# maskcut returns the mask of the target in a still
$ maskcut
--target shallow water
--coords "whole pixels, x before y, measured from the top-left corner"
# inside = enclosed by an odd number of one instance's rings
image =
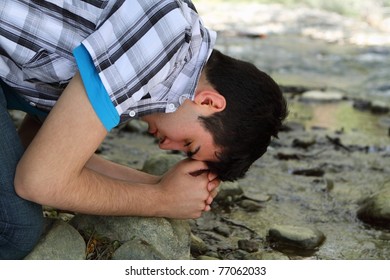
[[[290,121],[296,121],[304,124],[306,129],[321,128],[347,134],[346,140],[347,144],[364,145],[371,145],[390,146],[389,134],[390,122],[390,117],[387,115],[376,115],[366,111],[360,111],[354,108],[352,102],[348,101],[339,101],[341,102],[321,103],[323,104],[313,103],[289,102],[289,109],[290,113],[289,118]]]

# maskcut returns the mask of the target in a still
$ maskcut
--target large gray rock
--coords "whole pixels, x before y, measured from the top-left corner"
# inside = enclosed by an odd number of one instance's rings
[[[363,204],[358,211],[357,215],[359,219],[369,224],[386,228],[390,228],[390,184],[388,184],[388,187],[380,192],[366,199]]]
[[[41,239],[34,249],[25,259],[30,260],[80,260],[85,259],[85,255],[86,247],[85,242],[82,237],[77,230],[67,223],[61,220],[57,220]]]
[[[191,243],[190,232],[190,227],[187,220],[177,220],[161,218],[122,217],[111,217],[83,215],[77,215],[71,222],[79,231],[94,232],[100,236],[103,236],[112,240],[117,240],[124,243],[125,247],[119,250],[118,254],[114,253],[113,258],[118,259],[147,259],[153,255],[152,259],[190,259],[190,247]],[[134,253],[142,248],[143,252]],[[129,243],[127,241],[135,241]]]

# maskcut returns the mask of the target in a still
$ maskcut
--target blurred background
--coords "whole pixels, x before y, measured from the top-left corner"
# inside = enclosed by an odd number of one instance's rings
[[[296,98],[291,100],[291,118],[301,118],[307,126],[321,125],[334,129],[362,129],[374,135],[387,135],[390,122],[387,118],[377,119],[368,114],[362,114],[351,108],[371,109],[387,111],[390,104],[390,0],[343,0],[229,0],[225,1],[215,0],[200,0],[194,1],[206,26],[218,31],[217,48],[232,56],[251,61],[274,78],[283,88],[286,93],[300,94],[307,90],[321,90],[317,94],[317,101],[327,101],[335,99],[350,99],[350,103],[340,102],[336,104],[304,105],[293,102]]]

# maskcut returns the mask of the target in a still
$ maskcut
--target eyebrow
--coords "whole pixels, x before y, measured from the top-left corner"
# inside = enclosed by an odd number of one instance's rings
[[[201,147],[202,146],[198,146],[194,151],[188,151],[187,153],[187,157],[191,158],[198,153]]]

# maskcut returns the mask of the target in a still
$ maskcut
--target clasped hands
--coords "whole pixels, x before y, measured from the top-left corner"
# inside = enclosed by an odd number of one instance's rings
[[[220,183],[217,175],[209,171],[207,165],[203,162],[190,159],[186,159],[179,162],[161,177],[159,184],[163,193],[163,202],[167,207],[165,216],[177,218],[196,218],[200,217],[203,211],[210,211],[211,207],[210,205],[217,194],[217,189]]]

